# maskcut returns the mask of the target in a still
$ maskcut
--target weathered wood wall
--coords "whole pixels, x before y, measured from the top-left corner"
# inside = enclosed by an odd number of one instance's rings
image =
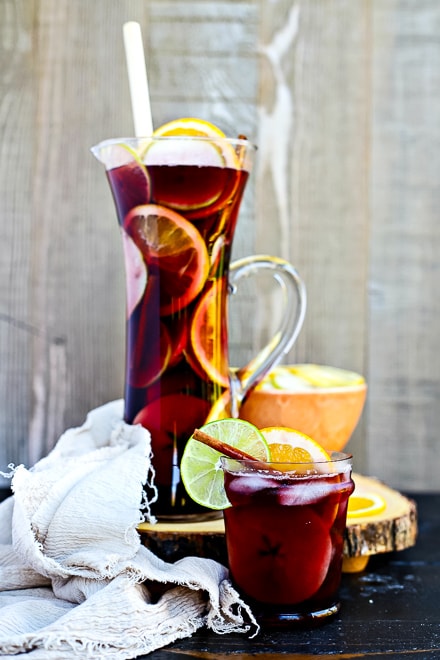
[[[0,470],[10,462],[32,463],[47,452],[65,427],[81,423],[89,408],[121,396],[124,353],[124,290],[122,258],[112,201],[102,169],[88,151],[99,139],[133,133],[121,30],[125,20],[138,20],[143,27],[155,124],[184,115],[208,118],[230,134],[245,133],[259,144],[259,154],[233,251],[236,257],[257,252],[277,254],[294,262],[307,282],[309,305],[305,327],[289,360],[323,362],[364,372],[370,385],[364,417],[350,444],[359,471],[381,477],[391,485],[409,490],[437,490],[440,465],[437,436],[440,420],[440,307],[439,294],[440,234],[437,216],[440,203],[440,4],[434,0],[125,0],[0,0],[0,242]],[[232,351],[235,362],[247,358],[254,344],[267,334],[271,310],[266,304],[258,309],[246,300],[233,305]]]

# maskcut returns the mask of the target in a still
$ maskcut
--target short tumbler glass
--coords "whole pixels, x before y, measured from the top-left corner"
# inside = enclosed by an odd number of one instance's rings
[[[329,460],[311,464],[299,463],[267,463],[267,470],[260,462],[222,457],[221,461],[225,476],[225,488],[231,507],[224,510],[227,550],[232,581],[252,609],[258,621],[264,626],[284,626],[313,625],[324,623],[341,609],[338,594],[341,577],[343,544],[348,498],[355,488],[351,476],[352,455],[333,452]]]

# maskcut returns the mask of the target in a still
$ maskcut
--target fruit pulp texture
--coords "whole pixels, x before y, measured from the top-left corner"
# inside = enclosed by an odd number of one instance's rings
[[[173,165],[153,165],[145,167],[149,177],[140,176],[139,167],[134,163],[109,170],[107,174],[115,202],[122,232],[137,245],[137,257],[146,267],[146,285],[137,293],[132,293],[141,280],[134,275],[134,266],[126,262],[132,257],[125,251],[127,298],[135,301],[127,307],[125,398],[125,422],[143,424],[151,432],[154,469],[158,498],[152,509],[155,514],[163,517],[198,513],[205,510],[188,497],[180,479],[179,466],[185,444],[196,427],[204,424],[211,408],[229,385],[228,366],[227,322],[228,269],[238,210],[248,175],[248,171],[211,166]],[[147,231],[140,220],[133,232],[133,219],[145,204],[157,206],[159,215],[179,214],[182,227],[192,224],[193,248],[185,255],[172,250],[173,236],[168,250],[149,250]],[[196,292],[186,295],[191,286],[191,264],[181,263],[189,258],[197,263],[202,247],[209,260],[205,280]],[[157,225],[164,219],[158,216]]]
[[[267,474],[225,472],[225,489],[232,506],[224,511],[228,557],[232,579],[243,595],[264,608],[290,612],[294,610],[305,615],[309,612],[325,609],[333,604],[339,587],[341,572],[343,544],[348,498],[354,487],[349,470],[346,474],[273,477]]]

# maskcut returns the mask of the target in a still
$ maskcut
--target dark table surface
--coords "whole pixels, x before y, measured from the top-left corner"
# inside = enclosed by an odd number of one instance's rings
[[[246,660],[257,657],[263,660],[283,660],[287,658],[310,660],[326,655],[345,660],[362,658],[392,660],[414,658],[440,658],[440,494],[410,495],[418,504],[419,539],[413,548],[371,558],[365,571],[359,574],[344,574],[340,592],[342,607],[337,618],[318,629],[297,631],[263,631],[251,640],[240,634],[217,635],[203,628],[192,636],[143,657],[149,660],[172,660],[194,658],[202,660],[222,660],[226,658]]]
[[[150,660],[187,660],[194,657],[200,660],[251,659],[257,657],[261,660],[283,660],[288,657],[297,660],[313,660],[318,657],[329,656],[333,659],[349,660],[363,658],[374,660],[440,659],[440,494],[410,495],[417,502],[419,533],[416,545],[404,551],[373,557],[363,573],[343,575],[340,593],[342,608],[337,617],[322,627],[310,630],[262,631],[253,640],[239,634],[217,635],[206,629],[200,630],[192,636],[141,657]]]

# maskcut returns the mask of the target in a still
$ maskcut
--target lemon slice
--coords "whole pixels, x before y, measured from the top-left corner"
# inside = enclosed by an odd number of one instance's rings
[[[348,502],[347,518],[351,518],[366,517],[381,513],[386,507],[386,502],[382,496],[372,491],[370,492],[365,492],[351,495]]]
[[[189,496],[196,502],[211,509],[220,510],[230,506],[225,492],[223,471],[220,464],[220,453],[196,440],[191,436],[187,443],[182,458],[180,468],[182,481]],[[203,426],[201,430],[219,440],[240,449],[259,460],[269,461],[270,452],[268,445],[262,434],[256,427],[249,423],[239,419],[228,418],[208,423]]]

